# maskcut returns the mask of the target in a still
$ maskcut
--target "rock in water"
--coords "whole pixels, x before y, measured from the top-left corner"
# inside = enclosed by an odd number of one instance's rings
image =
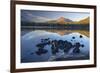
[[[52,41],[53,40],[58,40],[67,41],[73,44],[71,45],[73,45],[77,42],[78,42],[84,47],[79,47],[80,52],[79,54],[80,57],[78,58],[75,57],[78,56],[73,53],[73,48],[70,49],[72,50],[67,51],[69,52],[65,54],[63,50],[64,49],[60,49],[55,56],[52,60],[59,60],[57,61],[62,60],[76,60],[85,58],[88,59],[89,57],[89,49],[90,51],[89,47],[90,49],[89,45],[90,47],[89,42],[89,38],[84,35],[83,35],[79,33],[73,33],[66,35],[64,35],[62,36],[56,33],[44,31],[31,31],[33,32],[28,32],[28,33],[22,36],[21,37],[21,61],[22,63],[31,62],[42,62],[50,60],[51,57],[53,56],[51,48],[51,45],[46,45],[43,49],[45,50],[38,51],[38,47],[36,45],[39,43],[41,43],[41,39],[46,39],[47,42],[48,38]],[[85,56],[81,57],[80,55],[80,54]],[[39,54],[41,53],[40,52],[44,54],[40,55]],[[72,58],[71,56],[74,54],[74,55]],[[74,39],[71,37],[75,37]],[[29,54],[31,53],[33,52],[33,54]],[[36,52],[38,53],[35,53]]]

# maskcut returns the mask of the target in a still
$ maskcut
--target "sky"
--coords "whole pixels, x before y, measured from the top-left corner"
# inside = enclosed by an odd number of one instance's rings
[[[90,16],[91,15],[87,12],[70,12],[64,11],[66,12],[58,11],[46,11],[32,10],[21,10],[21,14],[24,18],[26,16],[27,19],[37,20],[38,19],[39,21],[39,18],[41,22],[43,20],[41,19],[48,20],[54,20],[59,18],[62,17],[70,19],[74,21],[78,21],[85,18]],[[24,19],[23,17],[22,19]]]

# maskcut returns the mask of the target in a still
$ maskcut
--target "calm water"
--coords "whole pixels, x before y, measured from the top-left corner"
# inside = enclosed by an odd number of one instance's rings
[[[80,60],[89,59],[89,38],[85,36],[89,36],[89,35],[88,31],[76,30],[72,31],[74,30],[39,30],[42,32],[37,32],[36,34],[35,30],[22,30],[21,33],[21,61],[22,63],[33,62],[40,62],[49,61],[49,60],[52,55],[51,50],[51,46],[49,45],[45,46],[44,49],[48,50],[48,53],[44,54],[40,56],[38,56],[35,52],[39,49],[36,47],[36,43],[37,44],[41,42],[41,39],[50,38],[52,39],[50,40],[57,39],[61,39],[61,38],[64,40],[68,40],[73,43],[75,43],[75,41],[72,42],[71,40],[73,36],[77,38],[75,40],[78,42],[82,42],[80,43],[85,45],[85,46],[83,49],[81,46],[82,53],[79,54],[75,56],[71,55],[68,56],[70,57],[64,58],[59,57],[61,58],[58,57],[63,53],[59,52],[61,53],[57,53],[59,54],[55,57],[57,57],[55,60],[55,61],[58,60],[56,61],[67,60]],[[83,35],[84,37],[83,39],[79,39],[80,34],[84,34]],[[58,34],[52,34],[54,33],[58,33]],[[62,36],[58,36],[59,33],[60,35]],[[72,35],[67,35],[68,33],[69,34],[70,34]],[[76,33],[74,34],[73,34],[70,33]],[[41,36],[39,35],[40,33],[41,35]],[[77,34],[78,32],[79,34]],[[63,38],[62,37],[63,34]],[[77,57],[78,55],[78,59]]]

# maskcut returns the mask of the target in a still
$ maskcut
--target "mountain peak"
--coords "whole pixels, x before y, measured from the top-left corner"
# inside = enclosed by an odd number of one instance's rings
[[[66,19],[64,17],[60,17],[57,19]]]
[[[57,19],[57,22],[61,24],[65,24],[66,22],[70,23],[68,22],[73,22],[73,21],[67,18],[61,17]]]

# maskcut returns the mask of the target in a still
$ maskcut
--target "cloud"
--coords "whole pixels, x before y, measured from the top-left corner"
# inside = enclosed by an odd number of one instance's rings
[[[22,21],[35,22],[45,22],[49,20],[52,20],[46,17],[38,16],[33,14],[29,12],[24,12],[24,10],[21,14],[21,17]]]

